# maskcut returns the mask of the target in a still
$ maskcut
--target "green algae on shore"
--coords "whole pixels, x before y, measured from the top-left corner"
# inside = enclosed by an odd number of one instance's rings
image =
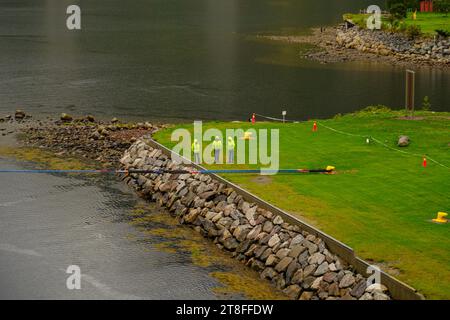
[[[286,299],[283,293],[271,286],[269,282],[262,281],[259,276],[255,271],[249,269],[232,258],[231,255],[221,250],[216,246],[206,240],[202,235],[191,228],[180,224],[177,218],[170,215],[169,213],[161,211],[154,213],[154,209],[150,206],[145,208],[141,206],[131,211],[132,218],[130,224],[136,227],[141,231],[149,236],[157,238],[156,243],[152,243],[152,246],[157,249],[170,254],[178,253],[187,254],[194,265],[211,270],[209,275],[220,283],[213,291],[220,296],[243,295],[247,298],[252,299]],[[147,214],[142,215],[144,210],[148,210]]]
[[[56,155],[52,152],[44,150],[39,148],[25,147],[0,147],[0,157],[11,158],[21,161],[32,162],[36,164],[38,168],[42,168],[58,170],[76,170],[89,169],[95,167],[92,165],[72,157],[64,157]]]

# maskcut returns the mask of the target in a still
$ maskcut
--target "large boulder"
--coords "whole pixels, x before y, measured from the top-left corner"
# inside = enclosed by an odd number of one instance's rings
[[[398,146],[401,147],[405,147],[409,146],[410,142],[410,140],[408,136],[402,135],[404,136],[400,136],[398,142]]]

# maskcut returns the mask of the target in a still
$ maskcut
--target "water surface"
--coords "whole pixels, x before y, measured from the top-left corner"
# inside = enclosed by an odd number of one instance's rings
[[[64,112],[79,114],[92,113],[105,118],[113,117],[180,120],[209,119],[242,120],[253,112],[277,116],[284,110],[288,110],[288,118],[305,119],[313,117],[327,117],[355,110],[368,105],[381,104],[397,107],[404,105],[404,68],[371,63],[321,64],[300,59],[300,47],[251,40],[258,34],[267,33],[299,34],[311,27],[338,23],[343,12],[354,12],[369,5],[385,1],[365,0],[360,1],[304,0],[250,0],[246,1],[230,0],[136,0],[132,1],[112,0],[107,1],[95,0],[2,0],[0,6],[0,114],[10,113],[19,106],[40,116]],[[450,74],[439,70],[417,70],[417,105],[425,95],[430,96],[433,110],[448,110],[450,95]],[[82,8],[82,31],[68,31],[65,26],[66,6],[77,2]]]
[[[0,299],[214,299],[221,298],[234,299],[266,297],[282,297],[265,282],[261,284],[258,274],[249,270],[243,270],[244,266],[222,252],[191,229],[180,225],[164,211],[159,210],[140,199],[124,184],[111,177],[87,177],[41,174],[1,174],[0,181]],[[69,276],[66,271],[70,265],[79,266],[82,274],[80,290],[67,290],[66,281]],[[35,164],[0,158],[0,169],[33,168]],[[247,284],[248,290],[240,291],[231,283],[220,281],[223,277]]]

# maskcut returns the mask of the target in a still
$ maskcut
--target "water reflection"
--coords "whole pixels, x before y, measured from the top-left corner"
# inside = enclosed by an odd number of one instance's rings
[[[291,118],[327,117],[375,104],[381,104],[402,107],[404,97],[404,69],[372,63],[330,64],[324,65],[300,59],[300,47],[251,41],[247,37],[262,33],[303,33],[308,27],[339,22],[342,12],[357,11],[375,1],[288,0],[280,1],[193,0],[188,2],[177,0],[136,0],[131,2],[91,0],[82,2],[82,31],[77,32],[65,30],[65,8],[71,1],[44,0],[40,1],[19,0],[0,4],[0,113],[8,113],[19,106],[41,116],[67,111],[80,114],[92,113],[107,118],[114,116],[135,119],[142,117],[173,120],[210,119],[245,120],[252,111],[276,116],[285,108]],[[449,72],[418,70],[416,95],[420,98],[428,94],[435,111],[448,109],[450,79]]]
[[[5,174],[1,176],[0,193],[0,299],[215,299],[219,298],[236,299],[248,298],[261,299],[276,299],[284,296],[271,287],[268,282],[260,281],[258,274],[240,264],[190,228],[181,225],[164,211],[136,197],[132,190],[112,177],[104,176],[84,176],[53,174]],[[68,265],[78,265],[83,273],[82,290],[67,290],[65,283],[67,275],[65,271]],[[16,161],[0,157],[1,169],[34,168],[34,163]]]

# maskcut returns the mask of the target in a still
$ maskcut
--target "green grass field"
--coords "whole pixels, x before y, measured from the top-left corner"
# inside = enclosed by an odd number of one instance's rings
[[[424,34],[434,35],[436,30],[444,30],[450,33],[450,15],[445,15],[441,13],[423,13],[418,12],[416,21],[412,19],[412,13],[409,13],[407,19],[404,20],[404,22],[407,26],[415,24],[419,26]]]
[[[251,175],[225,175],[228,179],[244,187],[266,200],[298,216],[354,248],[357,254],[365,259],[379,264],[383,269],[416,288],[429,299],[450,298],[450,224],[439,225],[431,222],[438,211],[450,212],[450,170],[428,161],[428,168],[422,168],[422,157],[402,154],[375,143],[366,144],[365,139],[336,133],[325,128],[321,124],[346,132],[371,136],[397,149],[396,144],[399,135],[406,134],[411,138],[411,145],[401,150],[420,155],[424,154],[450,167],[450,113],[420,112],[416,120],[401,120],[402,112],[362,112],[319,122],[318,132],[312,133],[312,122],[285,124],[260,122],[253,126],[247,122],[237,123],[212,122],[204,124],[204,129],[215,128],[222,130],[235,128],[280,129],[280,168],[322,168],[328,165],[335,165],[338,172],[334,175],[281,175],[266,177]],[[176,143],[169,141],[173,128],[186,128],[192,131],[192,124],[176,126],[157,133],[155,139],[171,148]],[[222,165],[221,168],[250,168],[258,166],[239,165]]]
[[[404,26],[414,25],[414,24],[419,26],[423,34],[432,36],[436,34],[435,29],[444,30],[450,33],[450,15],[446,15],[442,13],[425,13],[417,12],[417,19],[415,20],[412,19],[412,13],[408,13],[407,18],[403,20]],[[365,14],[345,14],[343,19],[349,19],[359,26],[365,28],[367,24],[367,18],[371,15]],[[386,16],[382,16],[383,28],[386,28],[388,21]]]

